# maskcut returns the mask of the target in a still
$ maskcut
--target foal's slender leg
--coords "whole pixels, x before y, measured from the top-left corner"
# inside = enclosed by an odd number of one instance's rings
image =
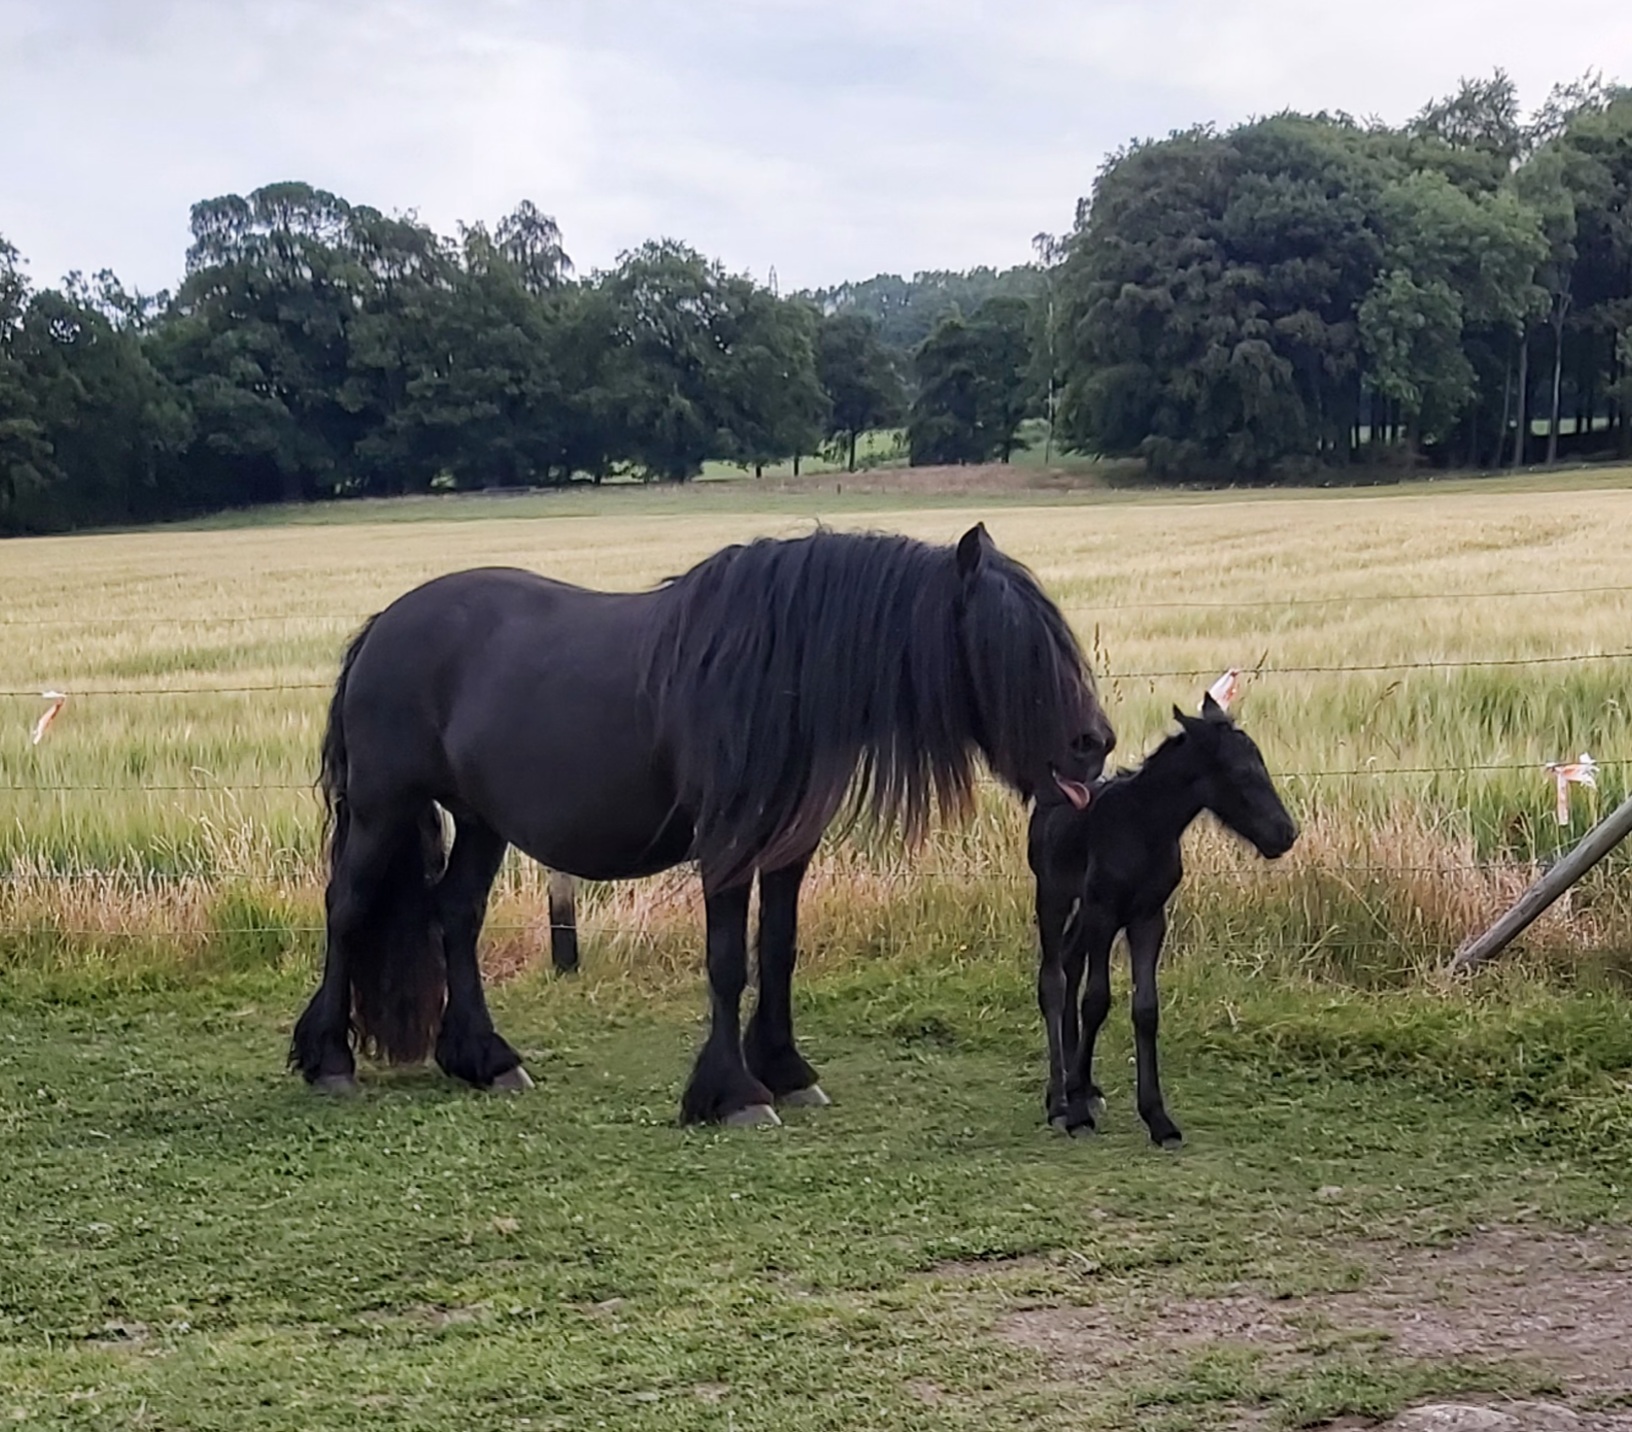
[[[348,947],[366,929],[403,836],[403,822],[384,819],[363,820],[348,811],[342,846],[325,891],[326,949],[324,971],[320,987],[297,1022],[291,1039],[290,1064],[299,1070],[307,1082],[327,1092],[348,1092],[356,1087],[354,1058],[351,1046],[352,989],[348,959]]]
[[[797,956],[797,918],[800,887],[809,858],[760,875],[760,916],[758,954],[758,1000],[743,1043],[748,1067],[779,1101],[792,1106],[821,1106],[830,1102],[817,1081],[817,1074],[800,1053],[794,1039],[791,1002],[792,979]]]
[[[1065,1128],[1067,1074],[1073,1053],[1066,1029],[1066,1007],[1072,996],[1066,969],[1067,925],[1074,897],[1070,892],[1051,889],[1039,880],[1036,895],[1036,914],[1039,944],[1038,1003],[1045,1027],[1050,1072],[1045,1093],[1045,1115],[1056,1127]]]
[[[1093,1077],[1092,1068],[1096,1040],[1110,1008],[1110,955],[1117,928],[1114,918],[1104,909],[1084,899],[1072,936],[1080,960],[1085,960],[1087,968],[1081,996],[1081,1030],[1067,1086],[1066,1128],[1092,1130],[1103,1107],[1103,1096]]]
[[[477,820],[456,818],[457,832],[445,871],[435,890],[447,968],[447,998],[436,1046],[436,1061],[446,1073],[477,1086],[519,1090],[531,1085],[517,1052],[497,1034],[486,1005],[477,958],[477,944],[491,887],[506,849],[506,841]]]
[[[748,1071],[741,1040],[740,1002],[747,983],[747,916],[751,884],[747,882],[704,896],[707,922],[707,963],[711,1002],[709,1031],[682,1098],[681,1119],[687,1123],[722,1121],[731,1124],[778,1124],[769,1089]]]
[[[1133,973],[1132,1018],[1135,1034],[1137,1073],[1137,1100],[1139,1112],[1149,1131],[1152,1141],[1165,1147],[1174,1147],[1182,1141],[1182,1133],[1166,1112],[1159,1079],[1157,1053],[1159,1016],[1156,980],[1157,964],[1166,929],[1165,911],[1130,923],[1127,932]]]
[[[1066,1064],[1066,1077],[1063,1085],[1068,1103],[1081,1047],[1082,1033],[1079,1006],[1087,954],[1087,942],[1079,928],[1082,912],[1081,902],[1076,902],[1066,928],[1063,958],[1065,982],[1065,1000],[1062,1020],[1063,1042]],[[1093,1093],[1097,1098],[1098,1092],[1096,1088]]]

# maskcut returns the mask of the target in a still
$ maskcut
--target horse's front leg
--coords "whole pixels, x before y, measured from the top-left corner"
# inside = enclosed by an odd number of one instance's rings
[[[1165,1147],[1174,1147],[1182,1142],[1182,1133],[1166,1112],[1158,1071],[1157,1046],[1159,1015],[1156,980],[1157,964],[1166,929],[1165,910],[1154,915],[1130,922],[1127,930],[1133,977],[1132,1014],[1136,1047],[1138,1110],[1149,1131],[1152,1141]]]
[[[1049,1075],[1045,1093],[1046,1118],[1057,1128],[1065,1129],[1067,1077],[1073,1050],[1066,1023],[1066,1007],[1072,996],[1065,963],[1066,929],[1075,896],[1040,879],[1037,886],[1036,903],[1039,949],[1037,995],[1047,1043]]]
[[[797,916],[801,883],[809,862],[808,858],[760,875],[760,916],[758,958],[758,1000],[745,1037],[745,1055],[750,1072],[766,1086],[779,1102],[792,1106],[822,1106],[829,1102],[815,1071],[798,1050],[794,1036],[791,1002],[792,979],[797,956]]]
[[[1117,928],[1116,919],[1107,908],[1085,897],[1079,908],[1071,934],[1071,969],[1080,972],[1086,963],[1086,977],[1081,980],[1080,1032],[1072,1057],[1066,1088],[1065,1128],[1071,1132],[1092,1132],[1104,1105],[1103,1095],[1093,1076],[1093,1062],[1097,1038],[1110,1008],[1110,956]]]
[[[710,991],[710,1028],[682,1098],[681,1118],[684,1123],[778,1124],[769,1089],[749,1072],[742,1049],[740,1005],[747,981],[747,916],[751,884],[747,882],[705,895],[707,927],[707,967]]]

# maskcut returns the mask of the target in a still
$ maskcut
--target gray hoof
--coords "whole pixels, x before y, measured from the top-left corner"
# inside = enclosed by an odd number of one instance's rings
[[[494,1078],[491,1088],[498,1092],[519,1093],[534,1088],[534,1082],[523,1067],[519,1065]]]
[[[314,1081],[312,1087],[321,1094],[342,1097],[354,1095],[359,1092],[359,1084],[353,1075],[324,1075]]]
[[[795,1090],[778,1097],[778,1102],[786,1107],[795,1108],[805,1108],[826,1107],[831,1104],[831,1100],[817,1083],[803,1089]]]
[[[722,1121],[727,1126],[734,1127],[771,1126],[780,1126],[781,1120],[773,1108],[766,1104],[750,1104],[727,1114]]]

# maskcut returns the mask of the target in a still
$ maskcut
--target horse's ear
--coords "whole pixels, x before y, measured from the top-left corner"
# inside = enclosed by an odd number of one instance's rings
[[[985,550],[992,544],[983,523],[978,523],[963,535],[957,545],[956,554],[957,569],[960,576],[966,580],[974,576],[981,564]]]
[[[1221,721],[1228,718],[1224,708],[1215,699],[1210,690],[1205,693],[1201,709],[1202,716],[1206,719],[1214,721]]]

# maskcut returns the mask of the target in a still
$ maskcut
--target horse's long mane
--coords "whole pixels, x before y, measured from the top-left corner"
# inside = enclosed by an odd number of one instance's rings
[[[934,808],[955,816],[969,810],[982,747],[999,775],[1016,788],[1077,734],[1092,687],[1078,646],[1066,622],[1027,570],[985,542],[977,571],[964,575],[952,550],[901,536],[818,531],[806,537],[729,546],[665,585],[648,656],[649,685],[696,824],[695,853],[716,885],[808,853],[851,796],[850,813],[901,824],[910,838],[921,834]]]

